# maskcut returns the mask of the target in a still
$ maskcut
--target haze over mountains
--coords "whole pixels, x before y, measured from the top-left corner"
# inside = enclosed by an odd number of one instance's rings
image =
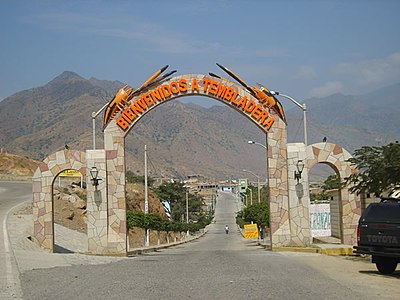
[[[264,143],[265,135],[252,123],[242,115],[225,105],[206,108],[193,103],[184,103],[174,100],[160,106],[142,118],[127,137],[126,148],[127,155],[126,160],[128,169],[143,174],[143,148],[146,143],[148,151],[150,175],[183,177],[193,174],[200,174],[213,178],[225,178],[233,176],[243,176],[242,169],[250,170],[261,176],[261,180],[265,180],[265,150],[260,147],[246,144],[249,139]],[[82,150],[92,149],[92,126],[91,113],[101,108],[103,104],[110,100],[123,83],[116,81],[106,81],[93,78],[85,79],[75,73],[66,71],[44,86],[19,92],[0,102],[0,147],[10,152],[41,160],[51,153],[64,148],[67,143],[70,148]],[[329,142],[340,144],[352,153],[356,149],[364,145],[381,145],[400,139],[400,83],[379,90],[375,92],[359,96],[336,94],[323,98],[314,98],[306,100],[308,111],[308,143],[321,142],[326,135]],[[289,142],[303,142],[303,114],[300,109],[289,105],[287,112]],[[97,121],[97,148],[102,148],[101,115]],[[282,104],[287,107],[287,99],[281,99]]]

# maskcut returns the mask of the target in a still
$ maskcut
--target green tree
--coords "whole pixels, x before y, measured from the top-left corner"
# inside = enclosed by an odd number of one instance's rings
[[[319,193],[311,193],[310,195],[310,199],[311,201],[315,201],[328,200],[329,198],[328,194],[324,190]]]
[[[261,203],[256,203],[245,208],[241,214],[237,214],[244,220],[245,223],[255,223],[260,227],[269,226],[269,203],[267,202],[259,202]]]
[[[373,193],[375,196],[379,196],[385,191],[390,192],[400,187],[400,144],[397,142],[380,147],[376,146],[363,146],[362,148],[355,150],[354,157],[348,160],[353,166],[357,167],[357,172],[353,173],[349,177],[345,178],[346,184],[350,186],[349,190],[358,194],[365,192]]]
[[[175,182],[168,182],[161,185],[154,190],[158,196],[160,200],[169,202],[171,210],[171,216],[174,221],[180,221],[182,215],[185,211],[185,196],[186,190],[183,183]]]
[[[140,183],[144,184],[145,182],[145,178],[144,176],[140,176],[136,175],[131,171],[129,169],[126,173],[126,181],[129,183]],[[153,185],[155,181],[152,177],[148,176],[147,181],[147,186],[151,186]]]
[[[341,188],[342,185],[340,181],[340,177],[335,174],[331,175],[328,176],[328,177],[323,183],[322,187],[321,187],[324,191],[333,189],[337,189]]]
[[[163,184],[158,187],[155,191],[158,196],[160,200],[164,200],[169,202],[171,209],[171,216],[174,221],[178,222],[182,220],[182,216],[186,214],[186,189],[182,183],[176,182],[169,182]],[[195,195],[188,193],[189,219],[196,221],[204,214],[203,207],[203,201],[202,197],[198,195]]]
[[[267,186],[262,186],[261,188],[260,199],[261,197],[261,202],[267,202],[269,198],[269,190]]]
[[[201,219],[196,223],[190,223],[188,224],[180,222],[173,222],[167,219],[164,220],[159,214],[146,214],[142,211],[127,211],[127,224],[128,228],[138,227],[145,228],[153,230],[168,231],[178,231],[182,232],[185,231],[190,230],[190,232],[195,232],[204,227],[211,223],[211,217],[203,215]]]

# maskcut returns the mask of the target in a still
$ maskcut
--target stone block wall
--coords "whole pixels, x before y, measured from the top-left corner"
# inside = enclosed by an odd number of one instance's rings
[[[294,143],[287,146],[288,152],[288,165],[289,199],[289,208],[291,239],[292,245],[301,246],[308,246],[312,244],[312,240],[310,218],[310,199],[309,190],[308,169],[306,165],[306,161],[307,157],[305,143]],[[293,172],[297,171],[297,163],[300,159],[305,165],[298,183],[296,179]]]
[[[109,124],[104,133],[105,143],[107,191],[108,205],[107,209],[108,221],[108,252],[116,254],[123,254],[127,252],[127,235],[126,212],[125,185],[125,142],[124,133],[114,121]]]
[[[54,247],[54,231],[53,208],[53,183],[58,174],[63,171],[72,169],[79,171],[84,177],[86,174],[86,156],[84,152],[73,150],[62,150],[49,155],[44,161],[40,163],[32,178],[33,204],[33,217],[34,227],[32,235],[32,239],[39,247],[53,253]]]
[[[105,150],[86,150],[87,164],[87,214],[88,252],[92,254],[103,254],[108,253],[108,227],[107,204],[107,192],[106,167]],[[93,185],[90,173],[91,167],[96,167],[98,171],[98,179],[100,179],[98,187]]]
[[[276,118],[274,126],[267,135],[268,159],[269,188],[270,194],[270,215],[271,243],[272,247],[288,246],[291,242],[289,214],[288,187],[287,153],[287,135],[285,123],[278,118]]]

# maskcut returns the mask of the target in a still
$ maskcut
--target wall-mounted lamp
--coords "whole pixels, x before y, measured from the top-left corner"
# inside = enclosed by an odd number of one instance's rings
[[[301,175],[304,168],[304,164],[302,160],[298,160],[296,165],[297,171],[294,171],[294,177],[297,181],[297,183],[299,183],[299,179],[301,179]]]
[[[90,171],[90,173],[92,181],[93,186],[97,187],[99,185],[99,181],[103,179],[99,178],[98,177],[98,172],[99,172],[95,166],[93,166]]]

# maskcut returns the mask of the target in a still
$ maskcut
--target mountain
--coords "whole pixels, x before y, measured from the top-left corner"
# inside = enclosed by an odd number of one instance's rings
[[[112,88],[105,89],[92,80],[87,80],[75,73],[66,71],[42,87],[35,88],[17,93],[0,102],[0,144],[10,152],[28,155],[36,159],[42,159],[51,153],[64,147],[67,142],[77,146],[90,146],[81,142],[89,139],[91,124],[91,112],[97,110],[105,103],[104,99],[111,99],[117,89],[121,87],[122,83],[114,82],[109,84]]]
[[[142,169],[143,145],[147,144],[148,154],[152,165],[150,171],[179,176],[201,174],[216,178],[222,178],[237,176],[238,171],[245,169],[260,170],[259,174],[265,174],[265,169],[260,168],[260,161],[265,165],[264,150],[249,146],[246,141],[252,139],[261,141],[265,140],[265,136],[258,128],[237,112],[226,107],[216,106],[207,109],[192,103],[184,104],[175,100],[160,106],[150,114],[146,115],[133,129],[128,136],[126,142],[127,152],[140,156],[133,160],[127,160],[127,165],[139,173]]]
[[[307,123],[309,139],[308,143],[322,142],[323,137],[327,137],[329,141],[340,144],[351,152],[364,145],[373,145],[386,144],[399,139],[400,135],[400,84],[391,86],[369,94],[356,96],[352,95],[335,94],[324,98],[311,98],[306,101],[307,109]],[[289,135],[292,139],[295,135],[298,141],[300,136],[303,137],[303,129],[302,125],[303,115],[300,109],[296,107],[287,112]],[[298,132],[293,131],[297,128]]]
[[[191,103],[185,103],[175,100],[159,106],[150,113],[145,115],[129,134],[126,140],[126,158],[127,168],[139,174],[143,173],[144,145],[147,145],[150,175],[155,177],[164,176],[184,177],[188,175],[200,174],[217,179],[235,176],[250,176],[240,170],[245,169],[251,170],[261,176],[261,181],[265,181],[265,150],[260,147],[246,144],[249,139],[265,143],[265,134],[246,118],[227,106],[216,106],[207,108]],[[116,81],[107,81],[94,78],[86,79],[73,72],[66,71],[43,86],[17,93],[0,102],[0,143],[5,150],[40,160],[52,153],[64,148],[67,143],[70,148],[83,150],[92,148],[92,125],[91,114],[99,109],[110,100],[123,83]],[[383,143],[399,138],[399,118],[394,117],[400,112],[399,103],[395,101],[395,95],[400,93],[399,86],[388,88],[388,94],[392,95],[386,106],[372,101],[373,93],[362,96],[349,96],[337,94],[324,98],[314,98],[306,101],[307,107],[309,143],[320,142],[325,135],[330,142],[339,143],[351,152],[364,145]],[[303,141],[303,115],[300,109],[295,107],[287,111],[289,142]],[[102,148],[101,115],[96,120],[97,148]],[[379,91],[381,102],[385,95],[385,88]]]
[[[400,83],[392,85],[391,85],[366,94],[358,97],[364,101],[364,102],[368,102],[372,105],[389,108],[397,107],[398,108],[399,107],[400,93]]]

